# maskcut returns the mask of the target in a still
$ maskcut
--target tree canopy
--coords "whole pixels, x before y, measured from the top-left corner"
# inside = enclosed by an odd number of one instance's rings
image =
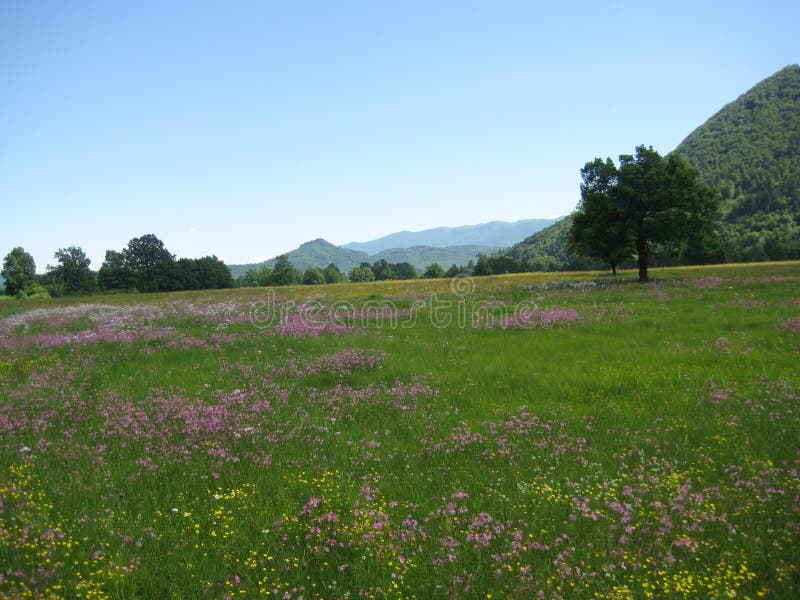
[[[90,260],[80,247],[73,246],[66,248],[60,249],[55,252],[54,257],[59,263],[54,267],[48,267],[47,280],[48,286],[52,295],[56,289],[59,294],[69,295],[88,294],[93,292],[96,286],[96,276],[90,269]]]
[[[35,283],[35,263],[32,255],[28,253],[21,247],[15,247],[5,257],[3,263],[2,276],[5,280],[5,289],[7,295],[15,296],[28,294]]]
[[[620,155],[618,168],[609,160],[596,159],[586,164],[582,170],[581,200],[574,215],[570,234],[573,246],[585,254],[602,259],[615,267],[617,263],[635,254],[641,282],[648,280],[648,262],[656,244],[678,247],[692,241],[698,245],[710,234],[718,212],[719,203],[716,192],[701,180],[696,171],[690,168],[680,155],[674,153],[665,158],[650,147],[638,146],[634,155]]]

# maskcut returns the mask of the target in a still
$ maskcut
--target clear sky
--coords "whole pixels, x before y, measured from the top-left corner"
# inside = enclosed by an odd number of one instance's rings
[[[576,2],[366,1],[91,1],[0,0],[0,257],[20,244],[32,254],[41,273],[58,248],[79,245],[98,269],[107,249],[121,250],[131,238],[154,232],[178,258],[215,254],[230,264],[269,258],[320,236],[336,244],[373,239],[395,231],[569,214],[578,201],[580,167],[595,156],[616,157],[644,143],[665,154],[717,110],[781,68],[800,61],[800,2]]]

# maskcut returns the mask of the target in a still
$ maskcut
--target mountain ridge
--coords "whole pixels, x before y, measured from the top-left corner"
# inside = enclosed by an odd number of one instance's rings
[[[691,132],[673,151],[680,153],[705,181],[720,192],[722,213],[716,224],[721,246],[714,260],[727,262],[800,259],[800,65],[788,66],[763,80],[724,106]],[[572,219],[568,216],[561,221],[532,235],[505,251],[504,255],[552,270],[591,268],[603,268],[600,263],[570,254],[567,248],[569,223]],[[665,254],[655,259],[664,264],[676,264],[675,258]]]
[[[401,231],[366,242],[358,242],[337,246],[322,238],[318,238],[305,242],[295,249],[286,253],[291,263],[302,271],[310,267],[323,268],[332,263],[345,273],[362,262],[373,263],[382,259],[392,263],[408,262],[420,271],[432,263],[438,263],[445,268],[453,264],[465,265],[472,260],[476,260],[479,254],[493,254],[524,238],[528,233],[521,234],[511,242],[502,243],[521,232],[539,231],[558,219],[525,219],[513,222],[498,221],[454,227],[438,227],[417,232]],[[264,265],[273,267],[278,256],[256,263],[227,265],[234,278],[244,274],[247,270],[256,269]],[[433,241],[447,239],[487,240],[495,243],[471,243],[440,245],[418,243],[425,239]],[[384,247],[388,239],[401,245]],[[362,247],[381,248],[371,252],[361,250]]]
[[[403,230],[366,242],[352,242],[342,245],[343,248],[362,251],[373,254],[386,250],[423,246],[439,248],[474,245],[481,246],[506,247],[556,222],[558,218],[553,219],[525,219],[512,222],[502,221],[492,221],[484,223],[451,227],[444,226],[418,231]]]

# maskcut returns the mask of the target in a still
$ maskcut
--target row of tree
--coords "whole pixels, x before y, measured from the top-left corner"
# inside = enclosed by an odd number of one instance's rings
[[[265,265],[249,270],[235,280],[236,287],[255,287],[305,284],[306,285],[331,284],[349,282],[362,282],[415,279],[421,277],[428,278],[451,277],[459,273],[472,273],[473,265],[472,260],[468,266],[452,265],[447,271],[437,263],[431,264],[421,273],[409,262],[390,263],[384,259],[379,260],[374,263],[362,262],[345,274],[333,262],[324,268],[310,267],[304,272],[294,267],[286,255],[281,255],[273,267]]]
[[[5,294],[20,297],[43,296],[84,295],[109,291],[138,291],[147,292],[226,288],[233,287],[234,282],[229,270],[223,262],[213,256],[196,259],[178,259],[165,248],[163,242],[154,235],[149,234],[132,240],[122,251],[107,250],[103,264],[97,273],[90,269],[90,260],[80,247],[69,247],[55,251],[56,266],[48,266],[45,274],[37,276],[34,258],[21,247],[14,248],[4,259],[2,275],[5,280]]]
[[[598,259],[609,265],[615,274],[617,266],[636,257],[640,281],[647,281],[650,257],[666,248],[679,249],[688,262],[708,262],[722,253],[719,237],[714,228],[719,209],[718,193],[702,181],[678,153],[673,153],[665,158],[651,148],[638,146],[634,155],[621,155],[618,166],[610,159],[596,159],[582,168],[581,200],[571,218],[569,246],[573,253]],[[272,268],[265,265],[247,272],[234,282],[228,268],[215,255],[198,259],[176,259],[156,236],[149,234],[131,240],[121,252],[107,250],[102,266],[96,274],[90,270],[90,261],[79,247],[60,248],[54,255],[58,265],[48,268],[46,274],[37,277],[33,257],[18,246],[4,258],[2,274],[6,281],[6,294],[18,296],[88,294],[96,291],[135,290],[146,292],[225,288],[234,286],[307,285],[417,278],[420,274],[410,262],[390,263],[383,258],[372,264],[363,262],[345,274],[332,262],[324,269],[310,268],[303,272],[293,266],[286,255],[279,257]],[[447,272],[438,264],[429,265],[421,275],[428,279],[465,273],[478,276],[529,271],[534,265],[505,253],[492,256],[480,255],[476,263],[465,266],[452,266]]]

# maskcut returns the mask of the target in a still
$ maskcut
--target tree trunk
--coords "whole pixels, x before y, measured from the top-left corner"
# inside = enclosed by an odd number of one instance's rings
[[[612,270],[612,275],[615,276],[617,275],[616,265],[617,264],[612,262],[611,264]]]
[[[648,256],[647,248],[645,244],[637,244],[638,264],[639,282],[644,282],[648,281],[648,274],[647,270]]]

